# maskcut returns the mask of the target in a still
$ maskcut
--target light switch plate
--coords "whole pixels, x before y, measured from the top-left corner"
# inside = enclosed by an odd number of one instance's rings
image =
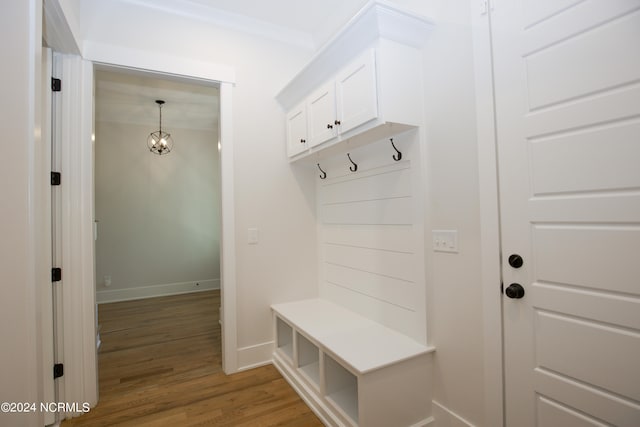
[[[432,230],[433,242],[433,250],[437,252],[441,252],[458,253],[458,234],[457,230]]]
[[[252,245],[258,244],[258,229],[256,228],[249,228],[248,231],[248,244],[254,244]]]

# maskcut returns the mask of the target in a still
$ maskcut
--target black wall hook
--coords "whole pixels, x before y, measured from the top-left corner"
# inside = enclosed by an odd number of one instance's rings
[[[396,151],[397,155],[393,155],[392,158],[396,161],[400,161],[402,158],[402,154],[396,147],[393,141],[393,138],[390,138],[390,140],[391,144],[395,151]]]
[[[325,171],[320,167],[319,163],[317,163],[317,166],[319,170],[320,170],[322,174],[318,176],[321,178],[319,179],[326,179],[327,175]]]
[[[352,164],[349,168],[351,172],[356,172],[358,168],[358,166],[351,158],[349,153],[347,153],[349,160]]]

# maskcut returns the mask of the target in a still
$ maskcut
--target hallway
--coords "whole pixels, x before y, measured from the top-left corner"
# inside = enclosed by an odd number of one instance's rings
[[[180,425],[253,426],[322,426],[315,416],[271,365],[227,376],[222,372],[220,348],[221,335],[218,314],[220,290],[99,305],[102,344],[99,354],[99,402],[96,408],[78,418],[63,422],[63,427],[88,425],[97,426],[127,425],[148,426]]]

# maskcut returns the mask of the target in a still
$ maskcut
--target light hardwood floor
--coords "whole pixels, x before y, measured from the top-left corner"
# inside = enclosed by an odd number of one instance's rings
[[[98,405],[85,415],[63,422],[62,427],[79,426],[195,426],[199,425],[220,426],[323,426],[319,420],[271,365],[227,376],[221,370],[221,330],[218,322],[219,290],[199,293],[99,305],[102,346],[99,356],[99,369],[100,397]]]

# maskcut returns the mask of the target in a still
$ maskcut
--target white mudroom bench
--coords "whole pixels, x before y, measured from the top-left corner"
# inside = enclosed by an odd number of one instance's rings
[[[326,425],[371,427],[376,426],[427,426],[431,421],[431,376],[433,347],[426,346],[411,338],[326,300],[320,299],[310,299],[272,305],[276,342],[273,358],[274,364],[292,386]]]

